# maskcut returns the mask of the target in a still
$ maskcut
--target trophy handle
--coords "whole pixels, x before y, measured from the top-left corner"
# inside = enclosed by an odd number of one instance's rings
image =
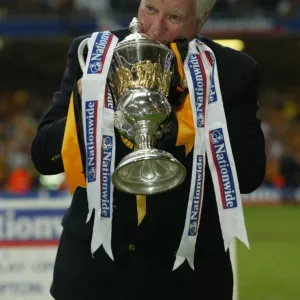
[[[78,48],[78,58],[79,62],[82,72],[84,72],[86,66],[84,58],[84,49],[87,44],[88,44],[89,38],[87,38],[83,40],[80,44]]]

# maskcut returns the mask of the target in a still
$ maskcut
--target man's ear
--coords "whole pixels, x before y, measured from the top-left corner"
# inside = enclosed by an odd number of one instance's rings
[[[208,17],[209,13],[209,12],[210,11],[206,10],[201,19],[198,20],[198,25],[197,32],[199,33],[206,21]]]

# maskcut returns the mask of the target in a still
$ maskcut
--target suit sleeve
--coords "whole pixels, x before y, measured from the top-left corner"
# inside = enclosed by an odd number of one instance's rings
[[[52,106],[48,112],[47,112],[39,126],[35,137],[31,146],[31,152],[32,160],[36,168],[41,174],[50,175],[58,174],[64,172],[61,156],[61,152],[66,121],[71,93],[72,93],[79,64],[76,53],[77,48],[74,41],[73,41],[68,53],[67,66],[59,90],[54,95],[52,101]]]
[[[241,193],[251,193],[259,187],[264,179],[266,166],[265,144],[264,137],[261,127],[261,121],[257,118],[259,85],[257,65],[255,62],[253,68],[249,74],[248,79],[245,86],[239,93],[235,102],[231,109],[227,113],[227,123],[233,154],[235,161],[240,188]]]

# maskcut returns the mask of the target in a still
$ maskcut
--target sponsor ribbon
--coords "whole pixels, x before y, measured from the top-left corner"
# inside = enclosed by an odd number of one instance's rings
[[[111,247],[111,234],[113,202],[113,187],[111,179],[111,175],[114,169],[115,161],[114,110],[112,98],[109,89],[106,84],[108,73],[113,55],[114,49],[118,42],[118,38],[108,31],[98,33],[93,33],[88,42],[89,49],[85,69],[83,73],[82,84],[82,108],[83,126],[86,155],[86,176],[87,194],[89,211],[87,219],[87,223],[90,219],[94,211],[95,214],[91,247],[92,254],[102,245],[109,256],[113,259]]]
[[[222,233],[224,242],[225,252],[229,248],[230,244],[234,237],[238,238],[249,248],[249,244],[245,226],[240,192],[236,169],[229,138],[225,114],[218,75],[217,63],[213,51],[206,45],[199,40],[195,39],[189,43],[188,54],[184,64],[184,68],[190,94],[190,99],[192,108],[195,131],[195,139],[191,185],[184,229],[179,248],[177,252],[173,270],[177,269],[186,259],[193,270],[194,268],[194,258],[203,201],[205,172],[205,163],[207,158],[213,181]]]

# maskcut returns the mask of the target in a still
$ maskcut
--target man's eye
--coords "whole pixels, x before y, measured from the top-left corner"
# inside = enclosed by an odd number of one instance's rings
[[[177,23],[181,22],[181,17],[176,15],[172,15],[171,14],[170,19],[172,22]]]
[[[155,10],[153,6],[149,5],[147,5],[146,8],[147,8],[149,12],[155,12]]]

